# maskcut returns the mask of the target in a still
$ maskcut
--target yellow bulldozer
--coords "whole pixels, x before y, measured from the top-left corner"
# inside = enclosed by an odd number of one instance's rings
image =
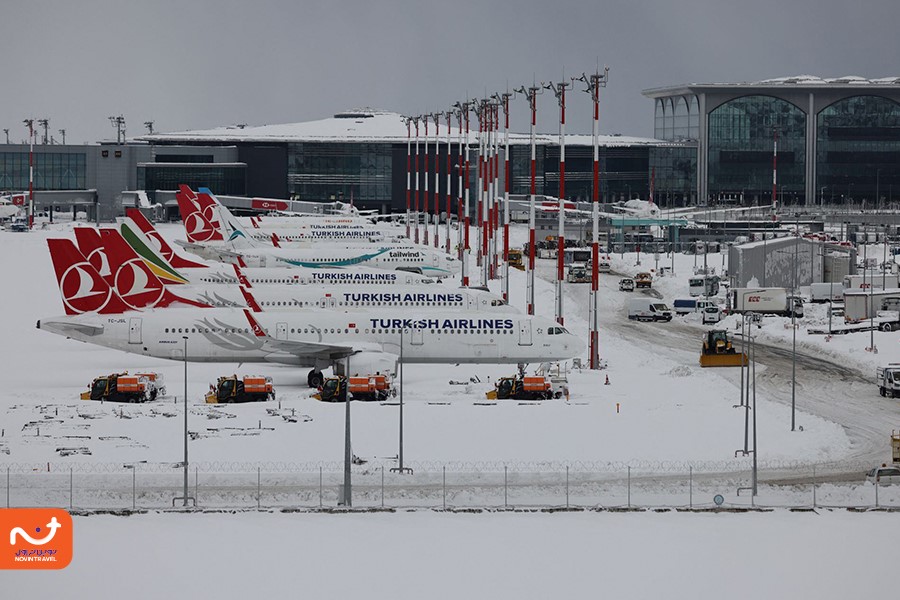
[[[509,264],[510,266],[519,270],[524,270],[525,268],[523,260],[523,251],[518,249],[509,249],[508,254]]]
[[[737,352],[729,339],[727,330],[709,330],[704,340],[700,358],[700,365],[703,367],[721,367],[742,366],[748,364],[748,359],[746,354]]]

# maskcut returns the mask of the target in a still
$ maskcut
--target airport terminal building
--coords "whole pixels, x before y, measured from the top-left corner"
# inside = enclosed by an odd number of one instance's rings
[[[689,84],[646,90],[642,93],[655,102],[654,136],[661,140],[696,140],[698,196],[712,202],[743,199],[744,204],[770,201],[773,187],[773,162],[777,167],[776,193],[785,203],[805,205],[869,201],[874,208],[900,198],[900,78],[866,79],[857,76],[832,79],[801,76],[737,84]],[[773,161],[777,139],[777,163]]]
[[[600,138],[600,198],[603,203],[650,196],[652,187],[654,200],[662,207],[720,203],[769,204],[773,188],[773,166],[777,167],[776,193],[784,203],[810,205],[870,202],[874,207],[900,199],[900,78],[879,79],[794,77],[743,84],[687,84],[643,91],[654,103],[654,138],[608,135]],[[357,205],[386,212],[406,210],[407,150],[415,139],[401,114],[368,109],[344,111],[322,120],[280,125],[219,127],[214,129],[145,135],[122,143],[106,142],[95,145],[35,145],[35,196],[38,209],[86,210],[92,218],[111,219],[134,200],[124,191],[146,189],[151,201],[167,202],[179,183],[208,188],[221,195],[296,199],[308,201],[353,200]],[[569,200],[589,201],[592,196],[592,136],[575,134],[566,137],[566,195]],[[545,133],[536,135],[536,193],[556,197],[559,189],[559,136]],[[25,144],[0,144],[0,191],[28,190],[29,148]],[[446,118],[437,136],[431,120],[428,138],[428,186],[433,195],[437,164],[437,185],[445,207],[448,160]],[[511,194],[525,195],[530,189],[530,135],[510,133]],[[450,130],[450,196],[458,196],[460,137],[455,119]],[[477,122],[472,118],[470,138],[470,187],[475,190]],[[425,131],[419,123],[419,191],[425,189]]]

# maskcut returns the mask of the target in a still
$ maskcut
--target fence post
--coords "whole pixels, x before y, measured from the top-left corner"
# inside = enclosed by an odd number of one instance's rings
[[[198,493],[198,467],[195,466],[195,472],[194,499],[194,503],[195,507],[197,505]]]
[[[446,510],[446,466],[442,466],[442,482],[443,504],[443,509]]]
[[[567,464],[566,469],[566,509],[569,509],[569,467]]]
[[[10,467],[7,467],[6,496],[6,500],[7,508],[10,508]]]
[[[689,507],[691,510],[693,506],[692,503],[692,481],[693,483],[692,474],[692,466],[689,466]]]
[[[504,507],[507,508],[508,506],[508,467],[504,464]]]
[[[813,467],[813,484],[812,488],[813,498],[813,508],[815,509],[817,505],[816,492],[816,470],[814,465]]]
[[[73,469],[74,468],[70,467],[70,509],[74,508],[73,507],[74,501],[73,495],[74,496],[73,473]]]
[[[381,506],[383,509],[385,504],[384,501],[384,467],[382,464],[381,469]]]
[[[136,510],[136,473],[137,467],[135,464],[132,469],[133,479],[132,491],[133,493],[133,510]]]
[[[257,508],[260,509],[261,482],[261,469],[262,468],[258,467],[257,492]]]
[[[875,507],[878,508],[879,506],[879,483],[877,475],[876,474],[875,485]],[[876,472],[877,474],[877,469]]]
[[[319,507],[322,508],[323,506],[323,481],[322,468],[320,465],[319,472]]]
[[[627,504],[628,508],[631,508],[631,468],[629,465],[627,468]]]

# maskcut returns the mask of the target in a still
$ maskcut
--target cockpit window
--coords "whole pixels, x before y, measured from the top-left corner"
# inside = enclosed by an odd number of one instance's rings
[[[568,331],[562,327],[559,327],[556,326],[548,328],[548,335],[557,335],[561,334],[568,333]]]

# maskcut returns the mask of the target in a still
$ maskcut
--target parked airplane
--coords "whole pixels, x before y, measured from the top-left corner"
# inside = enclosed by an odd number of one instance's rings
[[[185,247],[189,250],[207,258],[255,267],[297,267],[316,268],[327,267],[368,266],[386,270],[407,269],[438,277],[446,277],[457,273],[460,268],[459,260],[444,253],[429,248],[390,244],[368,250],[335,248],[324,245],[320,247],[295,249],[264,247],[258,247],[238,223],[234,222],[227,211],[219,212],[215,222],[220,223],[221,229],[217,229],[217,237],[222,237],[226,242],[224,246],[206,246],[205,241],[216,237],[207,233],[215,227],[212,221],[183,194],[178,194],[177,199],[182,212],[189,243]]]
[[[322,368],[346,364],[346,372],[371,373],[393,371],[401,351],[407,363],[486,363],[509,364],[563,360],[579,355],[586,347],[582,341],[552,321],[540,317],[480,312],[421,312],[413,308],[403,316],[379,310],[345,312],[327,311],[267,312],[253,314],[250,310],[223,308],[169,308],[140,312],[133,310],[81,255],[70,240],[47,240],[60,246],[59,255],[74,264],[63,270],[54,259],[59,287],[68,315],[38,320],[37,328],[80,341],[150,357],[201,362],[265,362],[312,368],[307,379],[311,387],[322,383]]]
[[[519,312],[500,297],[485,290],[462,288],[454,290],[441,287],[419,285],[396,286],[381,290],[361,290],[354,286],[334,282],[327,284],[300,286],[262,286],[250,293],[237,285],[221,285],[217,283],[184,285],[177,287],[178,297],[217,307],[259,307],[265,310],[294,310],[306,308],[322,308],[334,310],[349,310],[357,308],[380,307],[387,309],[399,309],[416,308],[424,311],[449,310],[504,312]],[[74,230],[79,249],[112,287],[116,287],[116,274],[141,259],[116,229],[79,227]],[[156,287],[164,285],[148,267],[144,266],[149,285]]]
[[[14,200],[13,196],[0,196],[0,219],[7,219],[18,215],[21,211],[21,206],[13,201]],[[21,194],[16,197],[21,198],[24,203],[24,200]]]
[[[389,271],[367,267],[356,267],[351,270],[342,268],[292,269],[265,267],[239,269],[235,264],[210,263],[209,267],[174,269],[151,241],[126,217],[120,224],[120,232],[129,244],[164,282],[171,283],[187,280],[193,283],[213,283],[236,284],[240,281],[245,287],[270,284],[311,285],[345,283],[357,285],[421,285],[435,283],[437,279],[406,271]],[[154,233],[162,240],[155,228]]]

